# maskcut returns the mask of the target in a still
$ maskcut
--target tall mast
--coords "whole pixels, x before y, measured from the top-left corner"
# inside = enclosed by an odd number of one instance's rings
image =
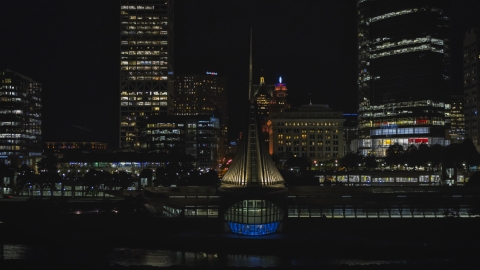
[[[250,56],[249,73],[249,101],[253,100],[252,99],[252,82],[253,84],[252,77],[253,68],[252,59],[252,29],[251,27],[250,36]]]

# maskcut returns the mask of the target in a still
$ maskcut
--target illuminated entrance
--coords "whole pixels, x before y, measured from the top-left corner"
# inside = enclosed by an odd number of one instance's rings
[[[276,232],[283,217],[283,211],[273,203],[265,200],[244,200],[236,203],[227,210],[225,214],[225,220],[232,232],[244,235],[264,235],[274,233]]]

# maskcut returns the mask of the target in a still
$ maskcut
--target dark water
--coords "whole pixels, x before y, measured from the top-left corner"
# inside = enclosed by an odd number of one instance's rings
[[[106,268],[114,266],[122,266],[127,267],[140,266],[163,267],[179,266],[195,268],[254,267],[301,267],[358,266],[403,265],[411,267],[416,265],[443,266],[437,269],[476,269],[470,267],[478,266],[479,258],[465,259],[460,260],[449,258],[427,258],[423,257],[406,259],[396,258],[357,258],[343,254],[326,257],[314,253],[303,255],[299,254],[291,255],[284,255],[227,254],[221,253],[181,251],[157,249],[131,248],[96,248],[93,242],[91,246],[79,247],[63,247],[35,245],[15,245],[7,244],[3,246],[4,262],[13,261],[21,261],[32,262],[36,265],[57,265],[81,267],[88,269],[92,266],[102,266]]]

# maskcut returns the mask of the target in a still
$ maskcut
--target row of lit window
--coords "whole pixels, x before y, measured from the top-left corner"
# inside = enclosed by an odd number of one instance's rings
[[[167,35],[167,31],[121,31],[121,34],[124,35]]]
[[[143,25],[137,26],[132,26],[134,25],[126,26],[122,27],[122,31],[123,30],[159,30],[164,28],[161,26],[155,25],[155,23],[154,22],[150,23],[145,23],[145,22],[141,24]]]
[[[174,123],[158,123],[154,124],[147,124],[147,128],[175,128],[176,124]],[[182,127],[185,125],[183,124],[178,124],[178,127]]]
[[[155,6],[142,6],[138,5],[140,6],[121,6],[121,9],[155,9]]]
[[[308,145],[313,146],[317,145],[318,146],[323,146],[324,144],[328,146],[331,145],[339,145],[339,144],[338,140],[329,141],[331,140],[323,142],[323,141],[314,142],[316,141],[309,141],[308,143],[305,141],[285,141],[287,142],[282,141],[278,141],[278,145],[285,145],[289,146],[293,145],[295,146],[299,145],[306,146]]]
[[[141,27],[145,25],[152,26],[150,25],[154,25],[156,27],[159,25],[163,25],[161,26],[162,27],[158,26],[160,28],[153,28],[154,29],[162,29],[166,28],[167,22],[148,21],[143,21],[139,22],[135,21],[123,21],[120,23],[126,26],[135,25],[134,27],[136,26]],[[122,27],[122,31],[130,28]],[[142,28],[137,28],[140,29],[144,29]],[[150,29],[152,29],[151,28],[147,28]],[[138,26],[139,25],[141,26]]]
[[[124,80],[134,80],[132,81],[139,80],[158,80],[165,81],[169,79],[165,76],[158,77],[140,76],[131,76],[122,78]]]
[[[140,71],[148,70],[146,71],[153,70],[166,70],[167,68],[168,67],[150,66],[121,66],[121,70],[142,70]],[[158,73],[159,72],[154,73],[157,75]],[[163,75],[161,71],[160,74],[161,75]]]
[[[155,106],[167,106],[167,102],[121,102],[121,106]]]
[[[166,41],[153,41],[141,40],[137,40],[131,41],[133,40],[128,41],[125,40],[121,41],[121,45],[166,45],[169,43]]]
[[[37,137],[35,136],[29,135],[17,133],[0,133],[0,138],[15,139],[23,138],[26,139],[34,139]]]
[[[139,101],[145,99],[142,97],[121,97],[121,100],[131,100],[135,101],[135,100]],[[145,98],[148,100],[167,100],[167,97],[165,96],[160,97],[156,96],[155,96],[150,98],[151,97]],[[155,104],[153,105],[157,105],[159,104]]]
[[[308,129],[309,133],[331,133],[329,132],[335,133],[339,133],[339,129],[332,129],[326,128],[328,129]],[[293,133],[299,133],[306,134],[308,130],[304,129],[300,130],[300,129],[292,129],[288,128],[284,129],[282,128],[277,130],[278,133],[284,133],[284,131],[287,133],[289,133],[293,131]]]
[[[172,137],[160,136],[158,137],[151,137],[152,141],[179,141],[181,140],[180,137]],[[147,134],[152,134],[149,132],[147,132]]]
[[[370,131],[370,135],[374,136],[375,135],[387,135],[408,134],[426,134],[430,133],[430,128],[428,127],[421,127],[417,128],[395,128],[379,129],[375,129]]]
[[[4,122],[0,121],[0,126],[19,126],[23,124],[20,122]]]
[[[293,151],[312,152],[338,152],[339,150],[340,149],[336,146],[332,147],[328,146],[322,147],[313,147],[315,146],[309,147],[300,147],[294,146],[294,147],[290,147],[286,146],[288,147],[279,147],[277,148],[279,152],[283,152],[285,148],[285,152],[291,152],[293,148]]]
[[[160,17],[156,16],[148,16],[142,17],[144,16],[131,15],[133,16],[129,16],[128,19],[133,20],[141,20],[145,19],[150,20],[160,20]],[[161,19],[165,21],[169,20],[168,19],[168,17],[162,17]]]
[[[377,139],[362,139],[358,140],[358,147],[367,147],[378,146],[387,147],[397,143],[402,146],[407,147],[412,144],[421,144],[423,143],[431,145],[437,144],[442,145],[446,144],[448,141],[443,138],[439,137],[430,137],[426,138],[399,138]]]
[[[441,107],[445,108],[448,104],[446,104],[443,102],[437,102],[429,100],[422,100],[418,101],[401,102],[397,103],[389,103],[380,105],[372,106],[362,106],[358,109],[361,111],[368,111],[389,109],[391,110],[400,108],[411,107],[421,107],[425,106],[432,107]]]
[[[420,43],[426,43],[430,42],[435,45],[443,45],[444,41],[443,40],[427,37],[422,37],[424,38],[409,39],[405,39],[401,41],[397,42],[387,42],[381,45],[376,46],[376,50],[380,50],[388,48],[413,44]]]
[[[374,59],[377,58],[393,55],[407,53],[421,51],[430,51],[439,53],[443,53],[444,51],[443,49],[439,49],[435,47],[428,45],[420,45],[422,46],[418,46],[405,48],[394,50],[392,50],[376,54],[375,53],[370,55],[370,58]]]
[[[419,8],[415,8],[413,9],[409,9],[393,12],[388,13],[378,16],[374,17],[369,20],[369,22],[374,22],[385,19],[398,16],[404,15],[421,11],[425,11],[427,10],[426,8],[422,8],[418,9]],[[433,12],[433,9],[432,10]],[[368,23],[367,24],[368,26]]]
[[[277,126],[338,126],[339,124],[339,122],[292,122],[294,123],[286,122],[287,123],[281,122],[277,122]]]
[[[131,75],[128,77],[132,76],[143,77],[150,77],[153,75],[155,76],[162,75],[164,74],[162,72],[154,71],[130,71],[126,72],[123,72],[121,73],[122,77],[122,79],[127,79],[123,76],[126,76]]]
[[[121,91],[121,96],[125,96],[129,95],[131,96],[133,95],[140,96],[144,95],[149,96],[166,96],[169,94],[166,92],[162,92],[157,91],[151,92],[129,92],[123,91],[122,93]]]
[[[293,136],[289,135],[284,136],[283,134],[279,134],[278,137],[278,139],[282,139],[285,137],[286,140],[290,140],[292,139],[296,140],[299,139],[300,136],[296,135]],[[317,137],[318,140],[323,139],[330,140],[331,137],[332,139],[332,136],[328,135],[318,134]],[[312,135],[309,135],[309,139],[315,139],[315,135],[314,134],[310,134]],[[306,134],[302,134],[301,137],[303,139],[307,139],[307,135]],[[333,135],[334,140],[335,139],[337,139],[340,137],[337,135]]]
[[[134,65],[140,66],[144,65],[149,66],[153,65],[154,66],[159,66],[157,65],[163,66],[161,65],[166,65],[169,63],[165,61],[121,61],[121,65],[125,65],[136,66]],[[166,58],[165,56],[164,58]]]
[[[160,55],[160,51],[122,51],[121,54],[136,55]],[[166,55],[167,54],[166,50],[165,52],[162,52],[162,55]]]
[[[181,133],[180,129],[157,129],[153,130],[148,130],[148,134],[181,134]]]
[[[415,120],[399,119],[398,121],[389,123],[382,122],[381,120],[373,122],[371,121],[364,121],[360,122],[359,127],[359,128],[374,127],[387,127],[392,126],[413,125],[434,125],[443,126],[445,125],[445,121],[440,118],[436,118],[438,119],[428,120]]]

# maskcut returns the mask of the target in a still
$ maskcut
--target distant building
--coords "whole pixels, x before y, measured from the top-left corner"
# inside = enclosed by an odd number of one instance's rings
[[[120,145],[140,149],[139,135],[140,137],[139,123],[144,119],[151,116],[172,114],[174,109],[173,94],[173,74],[174,70],[173,59],[173,0],[152,0],[148,1],[132,0],[120,0],[120,111]]]
[[[175,115],[182,116],[205,116],[217,118],[220,122],[220,129],[221,133],[218,137],[218,158],[223,159],[227,147],[226,142],[228,135],[228,78],[220,76],[216,72],[210,71],[202,75],[198,74],[192,75],[175,75]]]
[[[42,99],[41,101],[42,88],[41,84],[23,75],[8,69],[1,69],[0,75],[0,163],[2,160],[6,163],[14,162],[18,165],[25,164],[34,167],[41,157],[42,153],[42,132],[41,128],[42,122],[41,109],[42,111]]]
[[[198,74],[194,75],[175,75],[175,115],[206,115],[218,117],[222,128],[222,133],[227,137],[228,125],[228,81],[226,77],[220,76],[215,72],[207,72],[203,75]]]
[[[357,70],[357,78],[359,90],[359,121],[358,126],[359,138],[355,147],[364,154],[374,153],[378,156],[384,156],[386,148],[396,143],[406,147],[423,143],[430,145],[437,144],[444,146],[449,144],[449,140],[445,139],[446,133],[445,107],[449,100],[450,76],[450,25],[448,0],[398,0],[392,1],[370,0],[357,2],[358,55]]]
[[[447,108],[447,115],[446,119],[448,124],[448,135],[447,139],[449,139],[451,143],[462,143],[465,138],[465,118],[463,105],[464,103],[464,95],[457,95],[451,96],[451,100]]]
[[[142,150],[149,152],[165,152],[176,151],[188,154],[196,158],[196,167],[217,169],[221,158],[219,155],[219,143],[221,135],[219,119],[207,116],[169,116],[167,117],[152,117],[146,120],[144,127],[142,129]]]
[[[289,110],[272,115],[269,124],[270,143],[269,148],[270,155],[274,153],[281,156],[288,152],[292,153],[294,157],[307,157],[314,163],[320,161],[340,158],[344,156],[345,149],[343,124],[345,119],[340,111],[334,111],[325,104],[315,104],[311,105],[304,105],[299,108],[293,108]]]
[[[259,119],[264,140],[267,146],[269,145],[269,130],[267,124],[270,119],[274,114],[285,111],[286,109],[291,108],[286,99],[287,95],[287,91],[286,84],[282,82],[281,76],[278,83],[273,85],[268,85],[265,83],[265,79],[262,75],[260,78],[260,85],[253,85],[253,90],[257,108],[257,112]]]
[[[108,144],[101,142],[45,142],[45,153],[49,153],[54,154],[57,158],[61,158],[65,155],[73,152],[94,153],[106,153],[108,148]]]
[[[265,123],[269,116],[269,112],[270,106],[272,99],[272,94],[271,92],[272,88],[270,85],[266,85],[264,79],[264,77],[260,77],[260,84],[258,85],[254,85],[253,89],[254,89],[255,92],[254,96],[256,101],[257,109],[257,114],[260,118],[261,116],[262,124],[262,125]]]
[[[464,55],[463,59],[464,67],[464,98],[465,132],[466,137],[471,139],[479,151],[480,149],[480,117],[478,110],[480,107],[479,103],[480,99],[480,84],[478,84],[479,79],[479,74],[477,68],[480,64],[480,28],[475,28],[466,32],[465,38],[463,43]]]
[[[285,111],[285,110],[290,108],[290,104],[287,101],[287,88],[286,83],[282,82],[282,77],[280,77],[278,83],[274,85],[274,90],[272,96],[272,100],[270,106],[270,115]]]

